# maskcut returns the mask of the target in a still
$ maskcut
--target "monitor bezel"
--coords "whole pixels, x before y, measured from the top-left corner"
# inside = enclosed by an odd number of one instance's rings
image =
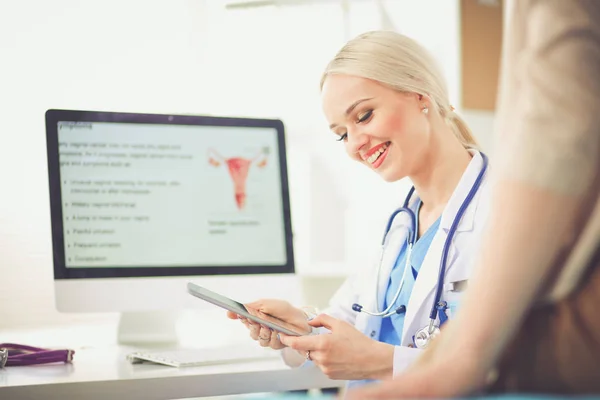
[[[73,279],[155,277],[168,277],[220,275],[277,274],[293,274],[295,270],[290,204],[284,123],[277,119],[222,117],[200,115],[160,114],[54,109],[50,109],[45,112],[48,172],[54,280]],[[63,219],[58,134],[58,125],[59,121],[80,122],[108,122],[121,123],[211,126],[276,128],[280,163],[281,189],[286,255],[287,263],[278,265],[225,266],[221,265],[194,266],[120,267],[67,267],[65,260]]]

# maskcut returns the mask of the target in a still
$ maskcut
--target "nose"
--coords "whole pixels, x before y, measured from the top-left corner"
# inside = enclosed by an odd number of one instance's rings
[[[348,139],[347,141],[348,145],[347,149],[351,156],[360,157],[359,153],[367,144],[369,140],[368,135],[356,131],[354,132],[348,133]]]

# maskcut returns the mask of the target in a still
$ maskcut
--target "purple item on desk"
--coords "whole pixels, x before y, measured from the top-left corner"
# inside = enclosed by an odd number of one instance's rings
[[[7,366],[23,366],[41,364],[54,363],[59,362],[70,363],[73,358],[74,351],[69,349],[53,350],[29,346],[10,343],[0,343],[0,368]]]

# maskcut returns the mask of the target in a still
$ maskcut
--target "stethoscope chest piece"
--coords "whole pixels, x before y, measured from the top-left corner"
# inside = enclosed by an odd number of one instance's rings
[[[446,312],[447,306],[447,301],[441,301],[436,304],[437,313],[440,319],[439,325],[436,325],[434,318],[430,318],[430,323],[426,326],[417,332],[414,337],[414,343],[416,347],[420,349],[424,349],[428,347],[430,343],[440,332],[440,328],[448,319]]]
[[[427,326],[418,331],[415,336],[414,339],[415,346],[420,349],[426,349],[429,345],[433,339],[439,335],[440,331],[439,327],[435,326],[431,327]]]

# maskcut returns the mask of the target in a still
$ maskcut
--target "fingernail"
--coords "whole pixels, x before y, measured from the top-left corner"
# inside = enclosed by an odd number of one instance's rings
[[[280,335],[278,333],[277,336],[277,340],[281,341]]]

